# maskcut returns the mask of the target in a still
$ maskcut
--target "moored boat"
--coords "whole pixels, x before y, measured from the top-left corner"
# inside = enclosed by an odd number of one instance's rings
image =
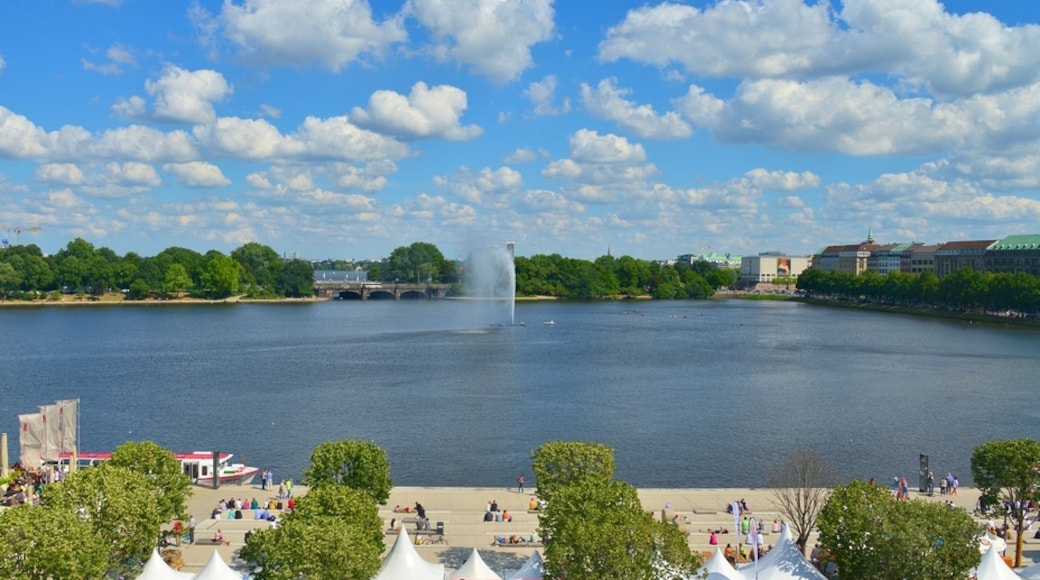
[[[212,487],[214,479],[214,467],[213,452],[203,451],[175,452],[174,456],[181,463],[183,471],[195,484],[206,487]],[[243,463],[231,463],[232,453],[220,453],[216,467],[219,485],[248,485],[259,472],[259,468],[250,466]],[[109,460],[112,454],[108,452],[85,452],[77,454],[77,462],[81,465],[89,465],[101,461]],[[68,462],[71,458],[71,453],[61,453],[61,460]]]

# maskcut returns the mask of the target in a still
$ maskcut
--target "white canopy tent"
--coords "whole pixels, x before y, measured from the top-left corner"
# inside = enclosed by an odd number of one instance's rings
[[[773,549],[756,563],[747,563],[738,567],[739,571],[747,578],[755,578],[759,580],[826,580],[825,576],[813,565],[806,559],[794,541],[789,530],[785,524],[780,539]]]
[[[243,576],[242,574],[233,570],[222,558],[215,548],[213,554],[201,572],[194,576],[194,580],[242,580]]]
[[[698,570],[698,574],[693,578],[701,578],[706,576],[706,580],[746,580],[745,576],[733,567],[725,557],[721,549],[716,545],[715,554]]]
[[[405,529],[403,527],[384,562],[381,569],[374,580],[444,580],[444,564],[437,564],[428,562],[421,557],[415,549]]]
[[[448,577],[448,580],[502,580],[502,578],[487,566],[475,548],[474,548],[465,563]]]
[[[536,549],[521,568],[512,574],[508,576],[506,580],[542,580],[544,576],[544,562],[539,552]]]
[[[1019,580],[1023,577],[1018,574],[1009,567],[1003,559],[1000,553],[995,547],[991,547],[983,556],[976,573],[976,580]]]
[[[194,574],[174,570],[162,559],[157,549],[153,549],[152,555],[146,563],[136,580],[186,580],[194,578]]]
[[[979,547],[982,554],[988,553],[992,548],[996,548],[996,551],[1002,553],[1006,550],[1007,545],[1004,539],[992,533],[987,530],[979,540]]]

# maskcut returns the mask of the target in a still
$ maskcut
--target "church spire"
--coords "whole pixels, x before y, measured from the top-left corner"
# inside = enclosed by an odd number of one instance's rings
[[[873,244],[876,242],[875,241],[872,235],[871,228],[868,227],[868,234],[865,243],[868,244]]]

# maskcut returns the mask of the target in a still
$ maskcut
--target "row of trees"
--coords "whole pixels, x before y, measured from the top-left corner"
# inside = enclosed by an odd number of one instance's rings
[[[870,577],[920,579],[965,577],[980,562],[979,541],[982,528],[967,511],[924,500],[900,501],[887,488],[857,480],[846,485],[835,485],[833,472],[813,453],[803,450],[795,453],[768,476],[776,506],[789,524],[803,551],[813,529],[819,530],[819,546],[843,577],[861,578]],[[985,442],[975,447],[971,459],[972,476],[980,492],[980,515],[1006,519],[1016,531],[1015,567],[1021,566],[1023,534],[1028,521],[1027,506],[1040,500],[1040,443],[1031,438]]]
[[[54,255],[44,256],[36,245],[18,245],[0,251],[0,297],[37,298],[43,294],[78,293],[99,296],[110,291],[124,291],[129,299],[142,299],[150,297],[175,297],[183,295],[219,299],[242,293],[255,297],[300,297],[313,295],[313,268],[305,261],[284,261],[272,248],[253,242],[242,245],[227,255],[215,250],[203,254],[181,247],[167,248],[154,257],[143,257],[131,252],[121,257],[107,247],[98,248],[78,237]]]
[[[111,460],[95,467],[73,472],[64,481],[43,486],[39,506],[23,505],[0,512],[0,578],[58,578],[91,580],[133,573],[140,570],[159,540],[161,526],[175,518],[183,518],[191,483],[172,453],[151,442],[128,442],[114,451]]]
[[[1040,311],[1040,279],[1025,273],[981,273],[966,267],[940,279],[931,271],[915,274],[891,272],[883,276],[872,270],[858,275],[839,272],[828,272],[812,268],[803,272],[798,278],[797,287],[813,296],[847,299],[862,299],[904,306],[938,307],[966,311],[1000,312],[1011,311],[1033,313]]]
[[[623,256],[619,258],[603,255],[593,262],[553,255],[536,255],[529,258],[519,257],[515,259],[517,295],[537,295],[581,299],[596,299],[621,296],[650,296],[656,299],[701,299],[710,297],[718,288],[732,286],[737,280],[738,272],[728,269],[720,269],[707,262],[665,264]]]

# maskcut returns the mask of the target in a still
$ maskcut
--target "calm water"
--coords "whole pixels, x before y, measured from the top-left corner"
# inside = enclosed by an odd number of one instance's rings
[[[515,317],[527,327],[491,329],[487,322],[502,319],[488,304],[452,301],[86,308],[0,309],[0,430],[9,433],[12,462],[17,456],[17,416],[60,398],[81,399],[81,448],[106,451],[129,439],[149,439],[175,450],[223,450],[275,471],[275,477],[300,476],[315,445],[326,440],[356,438],[374,440],[388,452],[396,485],[510,485],[521,471],[530,476],[530,449],[553,439],[601,441],[615,448],[618,477],[642,487],[762,486],[765,469],[795,447],[816,450],[845,477],[889,479],[897,473],[915,477],[919,453],[929,454],[934,472],[952,471],[968,482],[971,446],[995,438],[1036,437],[1040,333],[801,305],[730,300],[704,302],[520,303]]]

